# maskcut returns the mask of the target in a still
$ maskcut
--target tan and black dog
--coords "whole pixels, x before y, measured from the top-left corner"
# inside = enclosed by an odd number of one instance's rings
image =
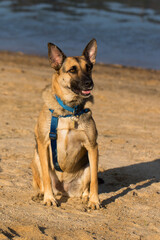
[[[55,169],[52,159],[52,152],[49,135],[52,114],[48,109],[54,109],[53,115],[57,117],[60,116],[65,116],[71,113],[60,105],[57,101],[56,96],[67,106],[73,108],[78,105],[82,109],[84,109],[87,102],[91,100],[91,90],[93,89],[92,70],[95,61],[97,50],[97,43],[95,39],[93,39],[88,44],[84,50],[82,56],[74,57],[66,57],[62,51],[58,47],[51,43],[48,44],[48,53],[51,66],[56,71],[52,80],[52,87],[44,93],[44,99],[45,103],[39,116],[35,130],[36,142],[35,155],[31,165],[33,174],[33,184],[35,188],[39,189],[40,193],[44,194],[44,204],[49,206],[58,204],[54,196],[60,193],[65,194],[70,197],[82,197],[82,202],[87,203],[88,201],[88,207],[95,209],[99,209],[98,184],[97,176],[98,168],[98,156],[97,133],[96,126],[92,116],[91,111],[85,112],[77,116],[63,117],[59,117],[57,129],[57,159],[62,172],[55,170]]]

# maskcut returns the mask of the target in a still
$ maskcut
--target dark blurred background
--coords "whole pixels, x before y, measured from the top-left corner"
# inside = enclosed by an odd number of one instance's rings
[[[82,1],[76,0],[29,0],[25,1],[21,0],[0,0],[0,50],[6,50],[47,56],[47,42],[52,42],[59,46],[67,55],[80,55],[84,47],[93,37],[97,39],[98,43],[98,51],[97,62],[110,63],[149,68],[160,69],[160,0],[88,0]]]

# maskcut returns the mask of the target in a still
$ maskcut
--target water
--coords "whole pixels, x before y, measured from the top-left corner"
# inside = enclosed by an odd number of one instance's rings
[[[52,42],[60,47],[64,51],[66,55],[80,55],[86,45],[92,38],[96,38],[98,43],[98,51],[97,62],[110,63],[149,68],[160,69],[160,1],[156,0],[121,0],[117,1],[93,0],[80,1],[68,0],[49,0],[45,1],[41,0],[30,0],[26,1],[20,0],[14,0],[8,1],[4,0],[0,0],[0,50],[19,51],[26,53],[47,56],[47,43]]]

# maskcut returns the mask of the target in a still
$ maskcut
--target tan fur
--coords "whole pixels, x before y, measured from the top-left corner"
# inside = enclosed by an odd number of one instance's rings
[[[44,193],[44,204],[49,205],[58,205],[54,195],[61,193],[70,196],[82,197],[83,202],[87,202],[89,198],[88,206],[93,209],[99,208],[98,187],[97,175],[98,167],[98,157],[97,132],[94,120],[93,120],[91,112],[80,115],[79,118],[75,117],[59,118],[59,121],[57,131],[57,142],[58,162],[63,172],[59,172],[54,169],[52,158],[49,135],[51,119],[51,113],[48,108],[54,109],[54,116],[70,114],[68,111],[63,109],[55,99],[55,94],[67,105],[71,107],[80,104],[85,105],[91,98],[84,99],[82,96],[76,94],[69,89],[72,79],[72,75],[68,71],[72,66],[76,66],[78,70],[77,77],[81,77],[86,70],[87,59],[82,55],[81,57],[76,57],[78,61],[73,57],[66,58],[61,67],[53,76],[51,89],[46,89],[43,96],[45,102],[39,116],[35,130],[35,133],[37,145],[35,152],[35,156],[32,162],[33,182],[35,187],[40,189],[40,193]]]

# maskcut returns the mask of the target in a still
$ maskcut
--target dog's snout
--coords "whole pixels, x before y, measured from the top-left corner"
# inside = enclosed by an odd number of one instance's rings
[[[93,81],[91,80],[86,80],[85,83],[85,87],[87,87],[88,88],[93,86]]]

